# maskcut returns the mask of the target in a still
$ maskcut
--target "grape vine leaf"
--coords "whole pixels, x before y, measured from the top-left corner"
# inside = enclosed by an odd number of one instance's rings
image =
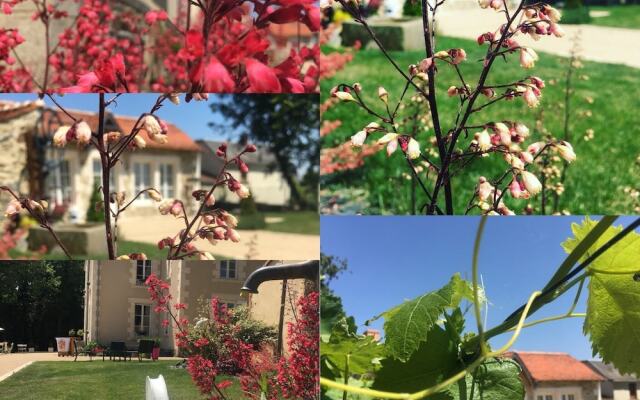
[[[335,324],[328,342],[322,342],[320,347],[322,357],[327,359],[335,366],[344,372],[347,356],[349,360],[349,374],[361,375],[373,371],[374,367],[377,362],[383,355],[383,347],[371,337],[367,336],[358,335],[352,331],[346,318]]]
[[[334,325],[339,322],[342,318],[346,318],[350,328],[350,330],[355,332],[355,320],[351,317],[346,317],[343,307],[341,298],[337,296],[328,290],[322,290],[320,306],[321,321],[320,324],[320,333],[322,341],[328,341],[333,329]]]
[[[611,363],[622,373],[633,373],[640,374],[640,359],[632,349],[640,349],[640,283],[635,280],[633,271],[627,274],[622,272],[640,270],[640,235],[632,232],[606,251],[589,266],[591,272],[587,305],[587,315],[583,327],[585,334],[589,335],[594,356],[598,353],[605,362]],[[586,218],[582,225],[573,224],[572,229],[575,237],[564,242],[563,246],[566,251],[570,251],[596,222]],[[612,227],[591,247],[582,258],[586,258],[607,241],[621,231],[622,227]],[[596,271],[616,272],[616,274],[600,273]]]
[[[403,393],[410,393],[419,391],[436,384],[461,370],[457,355],[457,347],[445,330],[437,325],[433,325],[427,335],[429,339],[425,342],[421,342],[418,348],[407,361],[403,361],[389,357],[381,361],[381,368],[377,371],[372,389]],[[442,400],[452,400],[452,395],[442,392],[431,398]]]
[[[497,400],[524,400],[525,392],[524,386],[520,378],[521,368],[515,361],[508,359],[502,359],[493,358],[484,362],[474,370],[472,374],[467,374],[464,380],[450,386],[448,391],[452,398],[456,400],[472,400],[476,399],[480,400],[484,399]]]
[[[415,351],[419,348],[421,343],[427,340],[430,329],[438,323],[439,317],[446,309],[457,307],[463,298],[473,301],[473,289],[470,283],[460,278],[459,274],[455,274],[447,285],[438,290],[427,293],[393,308],[380,315],[385,318],[384,328],[385,334],[385,345],[387,354],[401,361],[407,361]]]

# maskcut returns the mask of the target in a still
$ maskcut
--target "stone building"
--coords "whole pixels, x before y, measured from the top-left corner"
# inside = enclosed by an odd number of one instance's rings
[[[265,265],[276,265],[290,262],[278,261],[245,261],[225,260],[216,261],[87,261],[85,265],[85,315],[84,329],[87,340],[94,340],[104,345],[114,341],[125,341],[128,347],[136,348],[139,338],[159,338],[163,352],[177,354],[173,327],[162,327],[162,321],[168,315],[156,313],[144,282],[152,272],[170,284],[170,292],[174,301],[187,304],[187,309],[177,311],[178,318],[186,318],[193,323],[200,315],[200,308],[198,304],[216,297],[230,307],[244,305],[248,307],[252,317],[278,328],[282,309],[283,315],[282,341],[287,343],[286,323],[295,321],[294,310],[298,299],[314,287],[304,279],[289,280],[283,297],[283,281],[271,281],[261,284],[257,294],[241,293],[243,283],[250,273]]]
[[[38,101],[23,103],[0,101],[0,149],[7,149],[0,161],[0,182],[34,198],[48,200],[52,217],[81,223],[85,221],[92,193],[100,185],[102,172],[99,154],[95,148],[70,145],[63,148],[51,147],[50,138],[59,125],[70,125],[73,121],[61,111],[48,108]],[[121,160],[111,172],[111,191],[125,192],[129,199],[144,188],[154,187],[166,198],[192,199],[191,193],[200,187],[200,148],[190,136],[171,123],[167,123],[170,141],[162,145],[149,140],[144,131],[139,133],[147,142],[147,148],[123,153]],[[114,115],[108,112],[105,117],[105,132],[114,131],[129,133],[136,122],[136,118]],[[144,194],[132,204],[128,215],[157,215],[157,204]],[[98,113],[74,110],[69,110],[76,118],[85,120],[93,130],[97,131]],[[0,194],[0,202],[6,203],[9,196]],[[185,203],[187,207],[195,207],[195,201]]]
[[[538,352],[529,352],[517,351],[509,354],[522,368],[521,376],[526,390],[525,400],[601,400],[601,385],[604,380],[602,376],[591,369],[578,360],[566,353]]]
[[[638,400],[638,388],[640,385],[640,379],[636,376],[632,374],[621,374],[613,365],[605,363],[601,361],[585,361],[583,363],[605,378],[605,382],[602,382],[601,389],[603,399],[620,400]]]

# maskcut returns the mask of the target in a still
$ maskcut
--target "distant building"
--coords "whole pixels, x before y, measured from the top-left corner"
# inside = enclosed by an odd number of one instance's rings
[[[256,203],[263,206],[272,207],[287,207],[290,202],[290,190],[286,181],[277,168],[275,157],[269,150],[259,146],[257,151],[253,153],[247,153],[243,157],[249,168],[249,172],[243,177],[239,172],[237,166],[233,165],[229,168],[237,178],[242,180],[249,188]],[[216,149],[224,142],[198,140],[198,143],[201,147],[203,153],[201,171],[202,187],[211,187],[223,166],[223,160],[218,157],[208,157],[207,154],[215,154]],[[222,202],[234,204],[239,202],[238,196],[222,188],[215,192],[216,198]],[[235,155],[244,149],[244,144],[236,143],[228,143],[228,155]]]
[[[379,330],[371,328],[364,330],[364,335],[370,337],[372,337],[374,341],[379,342],[381,338],[381,335]]]
[[[584,364],[607,379],[601,384],[602,399],[625,400],[638,400],[638,388],[640,384],[640,380],[637,376],[630,374],[621,374],[613,365],[605,363],[601,361],[584,361]]]
[[[0,163],[0,177],[3,183],[35,198],[49,200],[51,214],[76,222],[85,222],[91,196],[96,185],[101,185],[102,173],[100,156],[97,150],[90,146],[82,148],[72,144],[62,148],[54,148],[50,143],[51,137],[59,125],[70,125],[73,121],[61,111],[48,108],[38,101],[23,103],[0,101],[0,138],[0,150],[4,150]],[[141,190],[151,187],[158,189],[164,198],[192,199],[191,193],[200,186],[200,147],[187,134],[171,123],[167,123],[170,142],[161,145],[149,140],[145,131],[138,133],[148,143],[145,149],[124,152],[119,163],[112,169],[110,191],[124,191],[129,199]],[[105,117],[105,132],[118,131],[128,135],[138,118],[107,113]],[[144,194],[132,206],[128,215],[157,215],[157,204]],[[86,111],[68,110],[76,118],[85,120],[93,130],[97,130],[98,114]],[[187,207],[194,207],[195,202],[186,202]],[[5,198],[0,199],[4,203],[9,199]]]
[[[163,328],[162,320],[168,318],[168,313],[154,313],[154,305],[144,283],[152,272],[169,283],[173,301],[187,304],[189,308],[176,311],[177,318],[186,318],[193,323],[200,314],[202,304],[215,297],[231,308],[242,305],[249,308],[252,317],[278,328],[281,306],[284,311],[284,340],[286,344],[286,323],[295,321],[295,305],[299,297],[305,295],[309,288],[304,279],[287,280],[287,294],[282,305],[282,281],[265,282],[260,286],[258,294],[241,294],[241,286],[250,273],[265,265],[265,261],[244,261],[226,260],[217,261],[87,261],[85,265],[85,316],[84,329],[87,341],[95,341],[108,346],[111,341],[124,341],[128,347],[135,348],[140,338],[152,338],[160,340],[162,352],[177,354],[177,347],[175,343],[175,332],[171,326]],[[269,262],[268,265],[277,265],[282,262]]]
[[[522,378],[526,391],[525,400],[601,400],[601,384],[605,380],[600,374],[595,372],[578,360],[566,353],[536,352],[526,352],[517,351],[508,354],[512,359],[519,363],[522,368]]]

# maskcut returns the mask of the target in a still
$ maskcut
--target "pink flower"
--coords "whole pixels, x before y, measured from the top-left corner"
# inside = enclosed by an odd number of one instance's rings
[[[456,49],[450,49],[449,51],[449,55],[451,56],[453,65],[454,64],[459,64],[463,61],[466,60],[466,53],[464,49],[460,48]]]
[[[367,137],[367,133],[364,129],[351,136],[351,144],[354,146],[359,147],[363,146],[364,143]]]
[[[22,209],[21,203],[13,198],[8,204],[5,213],[5,217],[9,217],[18,214]]]
[[[539,58],[537,54],[533,49],[526,47],[521,47],[520,58],[520,63],[523,68],[528,69],[535,67],[535,63]]]
[[[235,83],[231,75],[225,67],[216,57],[212,57],[204,70],[204,87],[207,92],[218,93],[227,93],[235,91]]]
[[[253,93],[280,93],[282,89],[279,79],[272,68],[253,58],[247,58],[245,61],[246,70],[250,85],[249,91]]]
[[[64,147],[67,143],[67,133],[71,127],[67,126],[60,126],[55,132],[53,138],[53,142],[54,146],[59,147]]]
[[[233,242],[237,242],[236,243],[240,241],[240,237],[239,233],[235,230],[230,228],[228,228],[226,234],[227,232],[227,238]]]
[[[165,10],[152,10],[152,11],[148,11],[145,15],[145,22],[150,25],[152,25],[157,21],[164,21],[168,19],[168,16]]]

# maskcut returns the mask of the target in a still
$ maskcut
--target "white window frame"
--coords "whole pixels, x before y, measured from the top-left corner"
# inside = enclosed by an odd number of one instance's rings
[[[164,198],[176,198],[176,174],[175,167],[173,163],[159,163],[158,167],[159,175],[159,182],[158,187],[160,192]]]
[[[92,164],[92,171],[93,181],[94,185],[102,186],[102,163],[100,158],[94,158]],[[110,191],[117,191],[116,181],[116,177],[115,168],[112,168],[110,172],[111,172],[109,177],[110,183]]]
[[[67,159],[60,159],[54,169],[52,169],[47,177],[47,190],[51,199],[53,200],[54,204],[67,204],[73,202],[73,182],[71,170],[71,162]]]
[[[146,280],[151,273],[152,264],[150,260],[136,260],[136,286],[142,286],[145,284]],[[140,268],[142,272],[142,279],[139,278],[140,274],[139,275]]]
[[[220,263],[219,279],[225,279],[229,280],[238,279],[237,263],[236,260],[221,260]],[[233,271],[233,276],[231,276],[230,271]]]
[[[134,196],[138,194],[139,192],[152,186],[152,164],[149,162],[134,162],[132,166]],[[147,193],[141,195],[139,199],[143,200],[145,199],[149,200]],[[145,172],[145,168],[148,168],[146,180],[144,178]],[[140,172],[140,182],[138,182],[138,172]]]
[[[147,304],[139,304],[137,302],[134,306],[134,331],[136,335],[141,336],[149,336],[150,332],[150,328],[151,306]],[[139,319],[139,323],[136,321]]]

